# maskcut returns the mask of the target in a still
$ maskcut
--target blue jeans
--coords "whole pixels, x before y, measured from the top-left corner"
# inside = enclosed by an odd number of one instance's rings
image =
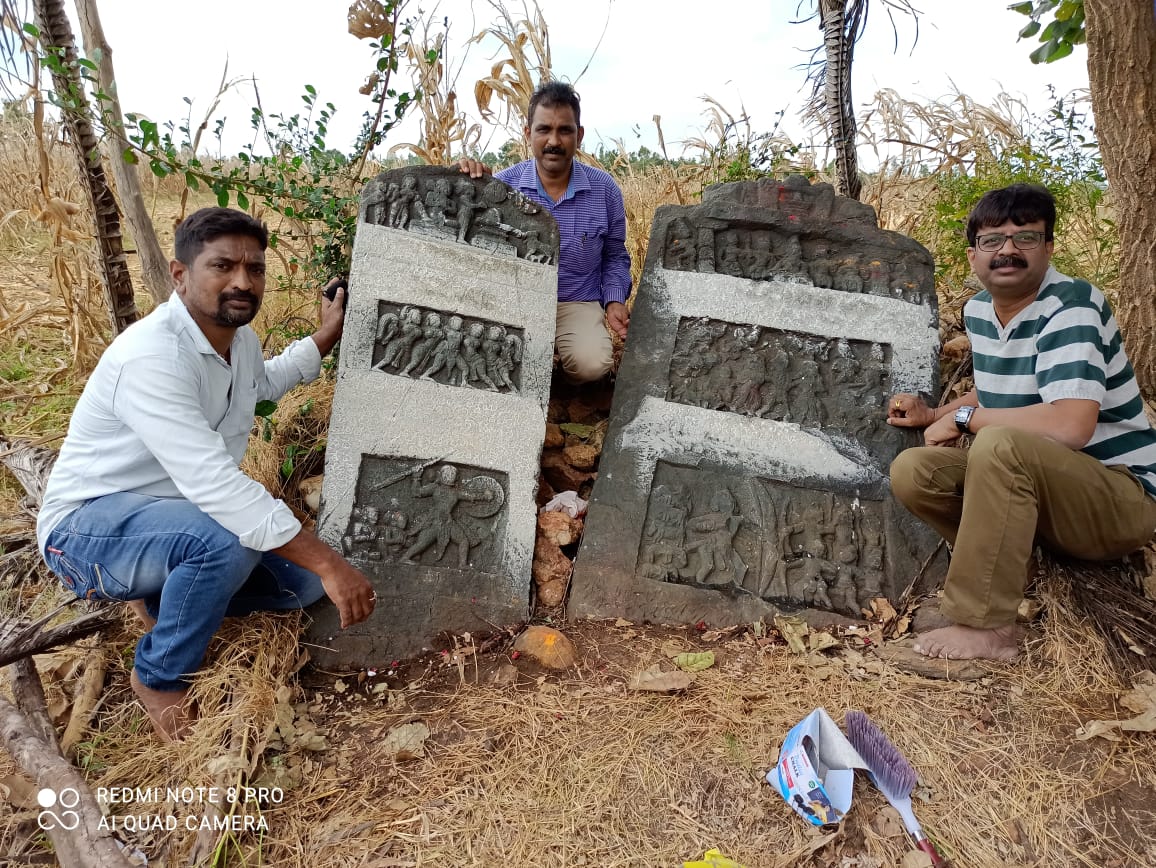
[[[148,687],[159,690],[182,690],[201,664],[209,643],[226,616],[241,616],[260,610],[299,609],[320,599],[324,593],[319,576],[283,558],[241,546],[237,538],[193,504],[182,499],[152,497],[133,493],[117,493],[88,501],[64,519],[51,533],[46,544],[46,563],[79,598],[117,601],[142,600],[158,624],[136,644],[135,665],[139,679]]]

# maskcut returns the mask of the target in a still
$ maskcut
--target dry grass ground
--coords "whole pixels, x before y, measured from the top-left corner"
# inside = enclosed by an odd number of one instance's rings
[[[1150,733],[1129,733],[1117,742],[1076,737],[1088,720],[1133,716],[1118,703],[1128,685],[1054,573],[1045,576],[1039,592],[1044,607],[1021,665],[988,667],[975,682],[935,681],[901,672],[853,636],[818,654],[798,655],[748,626],[714,633],[660,626],[586,622],[557,624],[578,644],[579,664],[562,674],[545,672],[500,641],[480,652],[479,637],[447,637],[448,649],[385,672],[332,673],[300,668],[297,617],[258,617],[226,625],[194,690],[200,717],[192,738],[177,747],[156,742],[127,684],[137,626],[40,660],[53,712],[66,720],[79,673],[99,655],[109,666],[103,696],[74,757],[93,787],[280,786],[285,798],[233,806],[265,821],[267,831],[200,835],[183,827],[186,817],[208,812],[203,804],[161,801],[113,805],[122,839],[157,865],[211,864],[327,868],[341,866],[676,866],[714,846],[750,867],[804,865],[873,868],[899,865],[910,847],[895,815],[864,780],[857,785],[855,806],[839,830],[816,831],[797,818],[763,780],[788,729],[816,705],[839,717],[851,707],[869,711],[921,773],[915,806],[926,830],[958,866],[1140,866],[1156,864],[1150,832],[1156,809],[1156,743]],[[100,342],[93,339],[100,304],[82,255],[54,230],[84,231],[31,195],[0,210],[20,209],[2,228],[0,253],[0,427],[7,436],[58,437]],[[245,468],[294,505],[295,479],[319,467],[333,383],[326,379],[282,401],[271,440],[256,436]],[[52,864],[34,810],[34,794],[0,755],[0,862]],[[714,650],[718,662],[683,693],[660,696],[628,690],[629,676],[679,650]],[[280,285],[277,263],[260,332],[270,334],[270,348],[309,328],[316,306],[313,290]],[[636,270],[641,264],[653,208],[675,199],[669,173],[624,180]],[[28,558],[0,556],[0,606],[52,583]],[[15,483],[0,472],[0,536],[24,529]],[[388,733],[413,721],[430,729],[419,755],[401,759]],[[156,219],[167,249],[179,190],[155,188]],[[124,830],[126,815],[154,822],[172,812],[179,829]],[[956,316],[962,292],[953,286],[942,300],[947,320]],[[301,446],[289,479],[280,472],[290,445]],[[52,195],[71,202],[76,190],[66,186]]]

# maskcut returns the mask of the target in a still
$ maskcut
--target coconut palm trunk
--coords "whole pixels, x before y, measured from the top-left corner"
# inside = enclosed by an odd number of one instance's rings
[[[99,142],[92,125],[89,103],[80,76],[74,37],[62,0],[34,0],[33,7],[42,46],[47,55],[55,55],[61,62],[49,64],[54,86],[62,111],[62,119],[72,144],[76,150],[82,183],[91,199],[104,291],[114,333],[121,332],[139,317],[124,251],[120,215],[102,163]]]
[[[830,142],[835,152],[837,193],[858,200],[861,192],[856,149],[857,128],[852,97],[851,78],[854,46],[859,34],[867,0],[819,0],[818,8],[824,43],[825,64],[823,93],[824,113]]]

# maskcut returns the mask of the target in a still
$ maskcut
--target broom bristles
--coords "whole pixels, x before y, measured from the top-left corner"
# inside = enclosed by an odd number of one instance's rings
[[[879,788],[890,798],[907,798],[913,790],[917,780],[917,774],[909,762],[877,725],[864,712],[853,710],[846,713],[845,720],[849,741],[866,763]]]

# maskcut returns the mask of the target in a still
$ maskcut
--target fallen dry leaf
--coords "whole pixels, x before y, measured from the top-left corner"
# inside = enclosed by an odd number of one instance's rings
[[[824,631],[822,632],[812,632],[808,634],[807,639],[808,649],[812,652],[818,652],[839,645],[839,641],[829,632]]]
[[[685,672],[698,672],[709,668],[713,666],[715,662],[715,654],[711,651],[705,652],[685,652],[677,654],[673,658],[675,665]]]
[[[1138,714],[1134,717],[1126,720],[1092,720],[1076,731],[1077,740],[1087,740],[1097,736],[1112,741],[1120,741],[1122,732],[1156,732],[1156,674],[1150,671],[1145,671],[1138,674],[1135,680],[1133,689],[1120,696],[1120,704],[1125,708]]]
[[[635,674],[628,684],[629,689],[656,692],[672,692],[686,689],[695,680],[692,674],[678,670],[667,672],[662,671],[659,663]]]
[[[870,599],[870,606],[872,615],[871,620],[877,621],[887,624],[897,617],[898,613],[888,599],[884,597],[878,597]]]
[[[929,854],[919,850],[915,850],[906,852],[900,862],[900,868],[933,868],[934,864]]]
[[[775,627],[793,652],[805,655],[808,651],[805,638],[810,631],[809,625],[801,618],[793,616],[775,616],[774,621]]]
[[[408,760],[424,756],[424,744],[430,733],[428,726],[421,722],[414,722],[400,725],[392,728],[386,735],[383,744],[385,752],[392,755],[398,761]]]

